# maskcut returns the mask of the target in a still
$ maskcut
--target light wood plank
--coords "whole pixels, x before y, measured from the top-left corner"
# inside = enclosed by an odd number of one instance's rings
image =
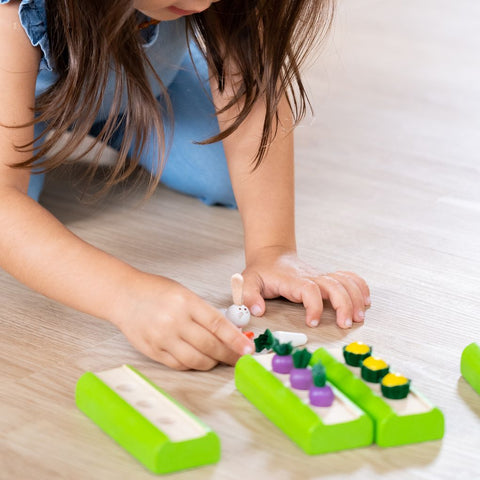
[[[345,333],[336,327],[332,311],[328,308],[318,329],[305,328],[303,308],[281,300],[269,301],[266,317],[253,320],[252,330],[259,333],[266,327],[307,332],[312,345],[338,347],[356,339],[370,344],[413,380],[417,388],[444,411],[447,423],[444,441],[387,449],[373,447],[308,458],[234,389],[233,368],[219,367],[211,372],[174,372],[143,357],[110,325],[71,310],[31,292],[0,271],[0,361],[2,373],[0,387],[0,477],[23,479],[109,479],[154,478],[74,407],[74,389],[77,378],[87,370],[100,371],[129,362],[161,386],[217,431],[224,447],[220,464],[174,475],[180,479],[320,478],[325,479],[471,479],[480,476],[480,398],[460,376],[459,363],[462,349],[472,341],[480,341],[479,313],[480,309],[480,61],[480,4],[471,0],[404,0],[345,0],[339,3],[333,37],[307,75],[316,115],[297,129],[297,226],[300,250],[305,258],[326,271],[349,268],[368,278],[374,299],[365,324]],[[238,212],[210,206],[160,187],[149,202],[139,207],[139,193],[124,198],[118,193],[96,206],[81,205],[67,181],[52,177],[41,201],[79,236],[140,268],[175,278],[218,307],[229,305],[229,276],[243,267],[242,236]]]

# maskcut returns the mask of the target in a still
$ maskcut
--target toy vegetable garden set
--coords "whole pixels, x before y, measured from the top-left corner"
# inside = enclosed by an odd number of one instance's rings
[[[442,413],[411,387],[410,380],[392,371],[386,362],[371,355],[371,347],[357,342],[347,345],[338,359],[322,347],[312,353],[305,348],[294,349],[290,342],[282,343],[281,339],[290,338],[298,345],[306,339],[289,332],[272,332],[268,330],[254,339],[258,354],[242,356],[235,366],[235,383],[239,391],[255,406],[308,454],[318,454],[365,446],[376,443],[380,446],[392,446],[443,438],[444,422]],[[154,473],[167,473],[217,462],[220,458],[220,439],[210,428],[146,377],[128,365],[97,373],[87,372],[76,383],[76,405],[101,428]],[[465,377],[471,380],[473,369],[477,367],[480,350],[476,344],[464,355]]]
[[[343,355],[336,356],[322,348],[311,353],[306,349],[295,349],[289,344],[279,342],[268,329],[255,339],[256,351],[268,353],[242,356],[235,368],[235,381],[237,389],[268,418],[308,454],[317,454],[365,446],[375,443],[384,447],[441,439],[444,433],[444,414],[411,386],[411,381],[402,375],[391,371],[387,362],[372,355],[372,348],[362,343],[355,342],[343,347]]]
[[[268,330],[254,339],[257,354],[241,356],[235,367],[235,383],[238,390],[269,419],[308,454],[318,454],[365,446],[375,443],[383,447],[440,439],[445,431],[443,414],[411,386],[409,379],[391,370],[387,362],[372,355],[372,348],[360,342],[350,343],[336,356],[322,347],[312,352],[302,347],[308,340],[303,333],[278,331],[273,333]],[[167,473],[217,462],[220,458],[220,440],[216,434],[190,411],[131,366],[124,366],[96,373],[88,372],[81,376],[76,385],[76,405],[103,430],[154,473]],[[243,277],[236,273],[231,280],[233,305],[223,311],[224,315],[241,330],[250,321],[250,312],[243,302]],[[465,349],[462,358],[462,374],[480,394],[480,345],[473,344]],[[250,338],[254,337],[253,332],[242,332]]]

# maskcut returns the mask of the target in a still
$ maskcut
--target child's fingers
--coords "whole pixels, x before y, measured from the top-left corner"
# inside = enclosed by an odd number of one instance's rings
[[[335,273],[342,275],[346,275],[355,281],[357,285],[360,289],[364,298],[364,303],[367,307],[371,305],[371,299],[370,290],[366,281],[361,277],[354,272],[344,271],[339,271]]]
[[[178,361],[189,369],[208,371],[215,367],[218,362],[204,353],[200,352],[192,345],[180,339],[178,339],[169,346],[169,353]]]
[[[224,344],[214,335],[202,326],[195,322],[191,322],[190,325],[181,332],[181,338],[186,342],[192,345],[200,352],[205,354],[215,360],[230,365],[234,365],[240,356]]]
[[[299,278],[280,287],[280,295],[291,301],[303,304],[306,310],[306,324],[312,327],[318,326],[323,310],[323,305],[322,294],[320,289],[316,282]]]
[[[365,306],[364,297],[360,288],[354,279],[348,275],[342,274],[336,272],[334,273],[330,273],[329,276],[336,279],[341,283],[348,293],[352,302],[353,306],[353,322],[360,322],[364,321],[365,317]]]
[[[309,284],[305,285],[302,290],[302,302],[306,310],[306,324],[311,327],[316,327],[319,325],[321,316],[323,312],[323,302],[322,295],[320,289],[316,283],[312,282],[313,285]]]
[[[243,300],[244,304],[248,307],[252,315],[257,316],[262,316],[265,311],[265,302],[261,292],[263,288],[263,283],[260,277],[255,274],[250,274],[244,271],[243,276],[244,280],[243,289]]]
[[[166,351],[161,349],[157,350],[153,348],[149,353],[145,352],[148,356],[154,360],[167,366],[175,370],[184,371],[190,369],[179,361],[176,358]]]
[[[219,311],[203,302],[197,305],[195,312],[194,319],[197,323],[205,328],[214,335],[234,352],[239,355],[243,355],[253,353],[255,349],[253,342],[248,339],[241,331],[222,315]]]
[[[323,275],[315,278],[315,281],[320,288],[323,298],[329,299],[332,306],[336,311],[337,323],[341,328],[349,328],[352,326],[353,312],[353,304],[349,294],[342,283],[336,279],[328,275]]]
[[[165,335],[159,334],[159,329],[155,329],[152,331],[146,331],[142,333],[131,328],[123,328],[122,331],[132,345],[138,350],[150,358],[175,370],[188,370],[189,368],[173,356],[163,348],[166,341],[172,343],[176,341],[175,334],[166,340]],[[127,326],[132,327],[128,323]]]

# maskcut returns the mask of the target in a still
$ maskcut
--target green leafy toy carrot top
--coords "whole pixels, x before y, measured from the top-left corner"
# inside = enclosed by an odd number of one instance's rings
[[[293,347],[291,343],[292,342],[284,343],[275,342],[272,348],[277,355],[282,356],[286,356],[291,354],[293,350]]]
[[[317,387],[321,387],[325,386],[326,382],[326,372],[325,368],[321,362],[317,362],[312,368],[312,370],[313,384]]]
[[[305,348],[306,349],[298,350],[292,355],[295,368],[307,368],[309,363],[312,356],[312,354]]]
[[[256,350],[257,354],[265,349],[269,350],[273,349],[274,345],[279,342],[275,338],[270,330],[266,329],[264,333],[259,335],[258,337],[254,339]]]

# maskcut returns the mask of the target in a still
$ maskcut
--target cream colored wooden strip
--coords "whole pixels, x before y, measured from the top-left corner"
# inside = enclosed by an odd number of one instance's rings
[[[124,400],[167,436],[173,442],[180,442],[204,436],[207,432],[206,428],[197,421],[190,415],[129,368],[124,366],[100,372],[94,374],[100,379]]]

